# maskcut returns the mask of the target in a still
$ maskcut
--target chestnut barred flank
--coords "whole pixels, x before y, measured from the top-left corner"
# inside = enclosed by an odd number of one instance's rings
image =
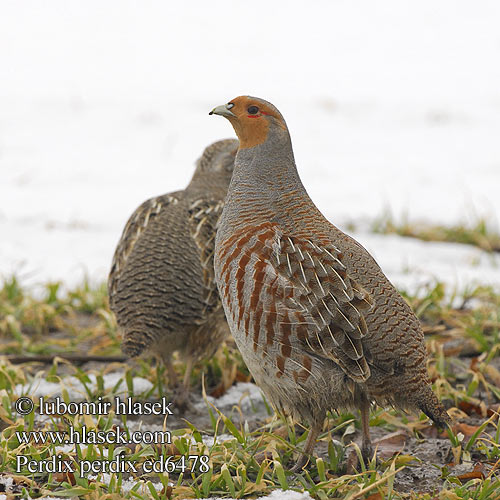
[[[342,256],[334,246],[323,247],[310,241],[280,234],[278,228],[269,222],[259,226],[247,227],[223,244],[219,257],[222,266],[220,276],[222,283],[221,293],[232,313],[232,321],[253,339],[253,349],[266,351],[268,346],[275,342],[281,343],[281,355],[276,362],[280,364],[276,373],[280,376],[284,374],[284,368],[294,349],[312,356],[324,356],[333,360],[354,380],[365,381],[369,376],[370,370],[365,357],[361,340],[368,333],[364,315],[372,306],[372,300],[368,293],[350,279],[341,260]],[[297,361],[289,368],[294,376],[306,379],[312,374]],[[291,336],[299,341],[292,347]],[[234,297],[230,292],[231,283],[235,288]]]

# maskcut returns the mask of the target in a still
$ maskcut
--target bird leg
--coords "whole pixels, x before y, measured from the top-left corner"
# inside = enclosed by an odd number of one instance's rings
[[[186,364],[185,374],[184,375],[182,384],[179,384],[175,392],[174,401],[175,406],[184,411],[193,409],[191,404],[189,400],[190,388],[190,379],[192,371],[193,365],[193,359],[188,357]]]
[[[173,366],[171,355],[170,353],[166,355],[161,355],[161,358],[163,363],[166,368],[168,376],[168,384],[171,388],[179,386],[178,385],[178,379],[177,375]]]
[[[183,388],[185,393],[189,393],[190,389],[190,384],[191,380],[190,379],[193,366],[193,362],[192,358],[188,358],[186,365],[186,368],[183,380]]]
[[[362,434],[362,445],[361,450],[363,458],[367,465],[373,456],[373,450],[370,435],[369,418],[370,404],[367,398],[363,397],[361,404],[360,410],[361,414]]]
[[[303,469],[313,451],[316,444],[316,440],[323,426],[323,422],[316,422],[310,427],[308,435],[303,451],[299,457],[297,461],[291,470],[292,472],[296,473]]]

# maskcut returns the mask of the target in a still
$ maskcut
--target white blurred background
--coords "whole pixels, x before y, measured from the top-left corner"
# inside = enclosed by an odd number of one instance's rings
[[[194,162],[208,143],[234,135],[228,121],[207,115],[209,110],[243,93],[271,100],[285,116],[291,132],[299,172],[313,200],[331,221],[343,228],[351,221],[371,221],[390,208],[394,216],[447,224],[483,217],[497,230],[500,205],[500,5],[499,1],[422,0],[418,2],[397,0],[251,1],[161,1],[87,0],[15,1],[0,0],[0,276],[17,273],[27,284],[59,279],[68,284],[78,283],[85,274],[95,281],[105,280],[116,243],[129,214],[146,198],[185,187],[192,173]],[[399,286],[416,287],[435,278],[462,288],[474,282],[500,284],[500,259],[468,246],[430,243],[360,232],[355,236],[372,252],[389,275]]]

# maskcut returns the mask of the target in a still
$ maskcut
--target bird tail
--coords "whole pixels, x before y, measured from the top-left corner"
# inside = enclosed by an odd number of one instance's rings
[[[147,331],[141,328],[127,328],[123,333],[123,340],[121,345],[121,349],[124,354],[130,357],[137,357],[144,353],[152,346],[154,339]]]
[[[439,428],[446,428],[451,421],[450,417],[443,405],[439,400],[429,386],[426,391],[417,398],[417,405],[425,415],[427,415]]]

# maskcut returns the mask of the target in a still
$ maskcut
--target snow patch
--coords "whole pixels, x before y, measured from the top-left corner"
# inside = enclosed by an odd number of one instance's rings
[[[226,408],[239,405],[243,411],[248,411],[253,407],[263,405],[263,397],[260,389],[254,384],[247,382],[238,382],[238,383],[230,387],[224,395],[217,399],[207,395],[207,400],[217,408]],[[205,408],[205,402],[200,402],[196,404],[196,408]]]
[[[312,500],[312,498],[308,492],[299,492],[288,490],[280,490],[275,490],[270,494],[266,496],[260,497],[259,496],[259,500]],[[228,500],[226,496],[222,499],[222,497],[210,497],[208,500]]]

